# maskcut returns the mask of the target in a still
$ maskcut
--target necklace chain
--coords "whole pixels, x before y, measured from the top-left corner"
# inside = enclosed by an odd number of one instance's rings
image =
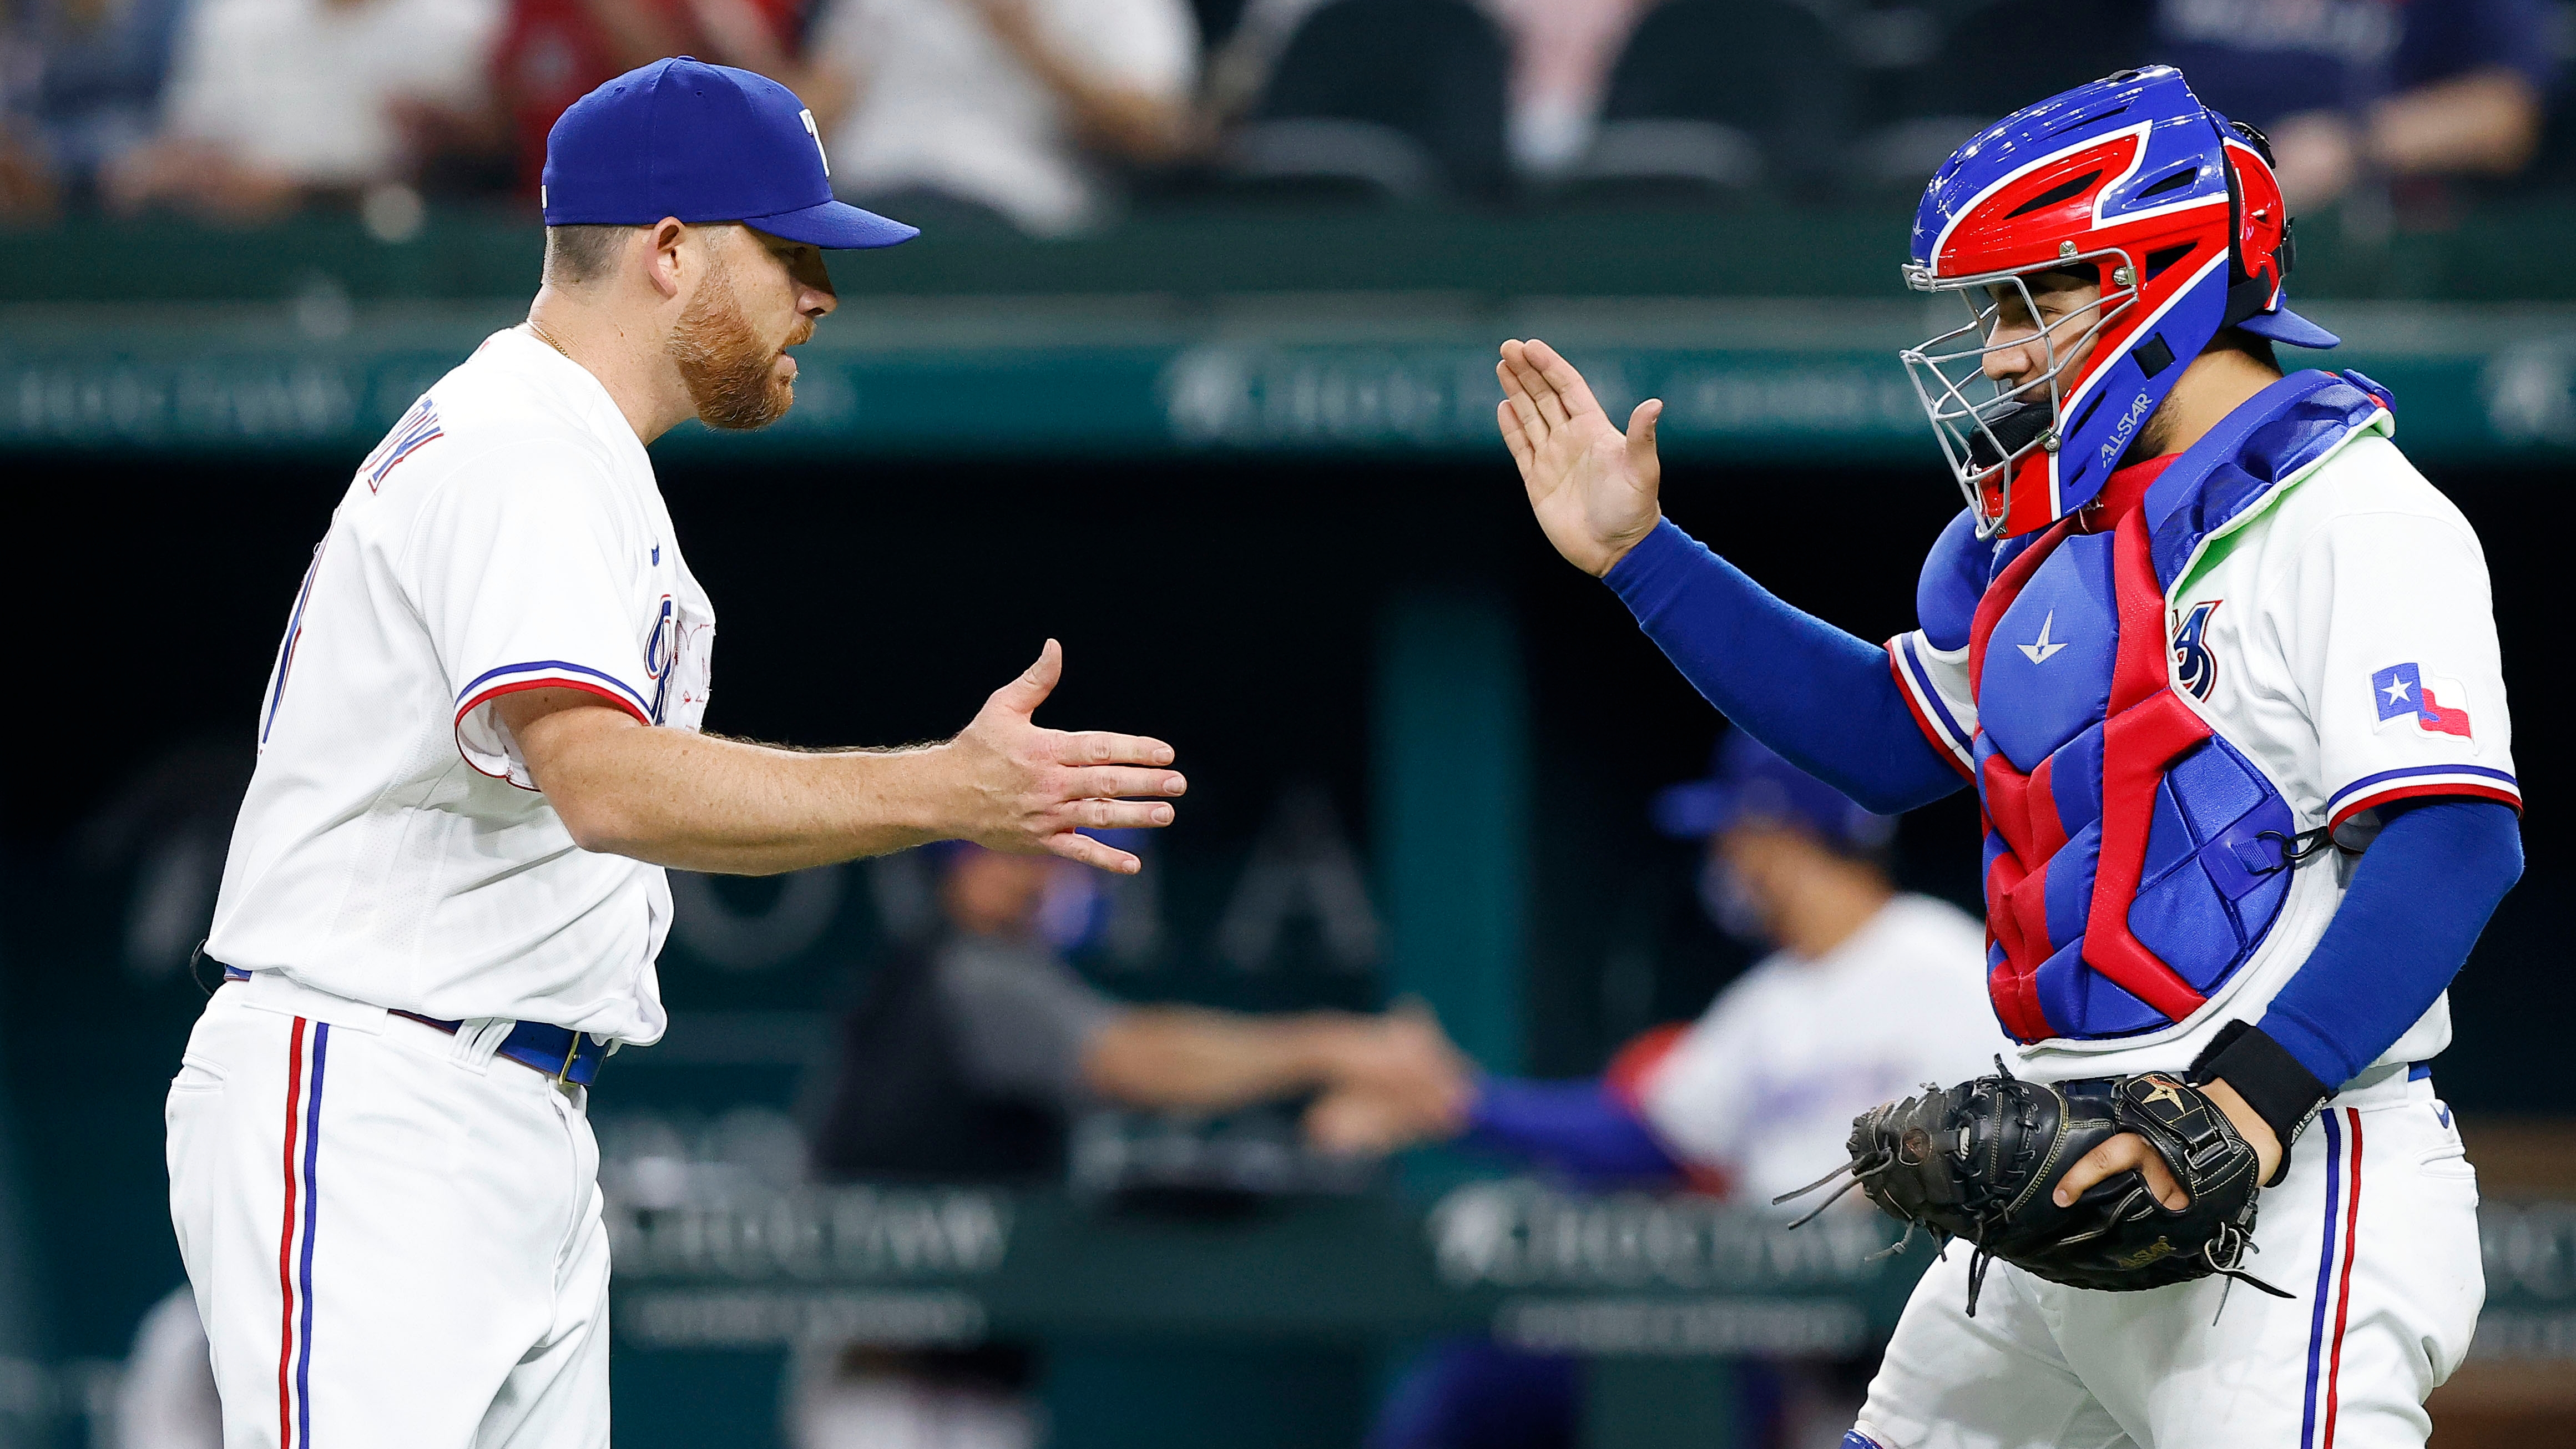
[[[544,342],[568,360],[571,360],[569,352],[537,322],[532,319],[525,324],[535,337]]]

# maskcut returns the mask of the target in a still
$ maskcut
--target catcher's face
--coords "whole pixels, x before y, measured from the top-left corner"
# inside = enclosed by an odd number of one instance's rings
[[[2098,277],[2090,266],[2078,270],[2050,271],[2026,277],[2028,300],[2020,287],[1996,286],[1990,290],[1995,305],[1981,371],[2003,391],[2039,381],[2051,368],[2052,355],[2065,387],[2082,377],[2095,343],[2093,332],[2102,299]]]

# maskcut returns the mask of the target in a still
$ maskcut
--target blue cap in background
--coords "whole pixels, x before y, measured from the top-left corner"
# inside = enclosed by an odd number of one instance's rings
[[[549,133],[541,199],[547,225],[650,225],[668,216],[689,223],[741,222],[786,239],[833,250],[891,246],[916,236],[919,229],[834,200],[819,130],[809,110],[784,85],[747,71],[680,57],[657,61],[610,80],[568,108]]]
[[[1658,831],[1673,838],[1702,839],[1751,819],[1804,829],[1840,851],[1864,853],[1884,848],[1893,837],[1895,817],[1873,814],[1827,784],[1785,760],[1740,728],[1723,733],[1713,751],[1710,776],[1658,791],[1649,809]]]

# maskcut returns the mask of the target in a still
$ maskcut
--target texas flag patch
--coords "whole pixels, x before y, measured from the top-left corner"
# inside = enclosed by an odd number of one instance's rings
[[[2451,736],[2475,742],[2464,688],[2456,680],[2425,676],[2416,662],[2392,665],[2372,675],[2372,687],[2380,729],[2402,719],[2411,719],[2421,733]]]

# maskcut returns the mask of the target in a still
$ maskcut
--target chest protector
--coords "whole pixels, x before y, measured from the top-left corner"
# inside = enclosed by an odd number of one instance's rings
[[[2297,853],[2295,813],[2268,778],[2197,710],[2176,679],[2169,596],[2207,544],[2386,413],[2387,395],[2360,375],[2309,371],[2283,379],[2243,405],[2171,464],[2107,532],[2077,532],[2073,517],[1997,550],[1969,632],[1969,667],[1980,720],[1972,757],[1983,822],[1990,992],[2000,1022],[2017,1040],[2098,1039],[2153,1031],[2189,1018],[2253,956],[2282,910]]]

